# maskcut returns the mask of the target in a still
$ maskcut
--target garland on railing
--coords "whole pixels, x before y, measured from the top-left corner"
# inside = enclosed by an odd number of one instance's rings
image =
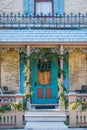
[[[81,111],[83,111],[87,110],[87,104],[85,103],[83,102],[85,101],[80,100],[76,100],[78,101],[74,102],[70,105],[70,109],[73,110],[74,110],[80,106],[81,106]]]
[[[23,109],[23,104],[20,102],[14,102],[10,104],[5,104],[1,106],[0,107],[0,113],[4,113],[10,111],[15,111],[13,110],[22,111]]]

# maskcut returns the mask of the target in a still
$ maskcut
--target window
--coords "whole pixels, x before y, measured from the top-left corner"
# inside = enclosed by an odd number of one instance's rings
[[[38,84],[41,84],[46,85],[51,83],[51,80],[50,82],[51,78],[51,61],[50,60],[44,61],[38,60]]]
[[[41,15],[39,14],[43,13],[43,15],[48,15],[50,13],[52,16],[53,14],[53,0],[35,0],[35,15]]]

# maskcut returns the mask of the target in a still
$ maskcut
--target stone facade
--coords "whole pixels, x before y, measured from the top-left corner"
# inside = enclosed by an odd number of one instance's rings
[[[85,0],[64,0],[64,12],[65,12],[69,14],[71,12],[76,13],[81,12],[82,13],[86,13],[87,12],[87,8],[86,4],[87,6],[87,1]],[[22,12],[23,14],[24,11],[24,9],[23,2],[24,4],[23,0],[14,0],[16,1],[8,0],[0,0],[0,12],[8,12],[6,13],[10,12],[14,12],[17,13],[18,12]]]
[[[86,13],[87,11],[87,0],[65,0],[65,11],[68,15],[71,11],[72,12],[76,14],[80,13],[78,12],[82,13]]]
[[[3,12],[9,13],[10,12],[18,13],[19,12],[23,12],[23,0],[0,0],[0,13]]]
[[[78,51],[75,51],[71,53],[70,52],[69,59],[69,72],[70,76],[69,74],[70,80],[70,91],[73,90],[77,90],[81,89],[82,84],[83,85],[87,85],[87,77],[86,79],[87,75],[87,54],[77,50]]]
[[[5,53],[0,53],[0,58],[2,59],[1,64],[1,87],[6,86],[8,86],[9,89],[14,90],[17,92],[19,92],[20,87],[18,86],[20,85],[19,82],[20,78],[19,77],[20,72],[19,59],[19,54],[13,50],[11,50]]]

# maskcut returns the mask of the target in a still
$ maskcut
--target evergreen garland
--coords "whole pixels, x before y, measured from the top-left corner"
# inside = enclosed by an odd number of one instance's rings
[[[83,111],[87,110],[87,104],[85,103],[83,102],[85,101],[79,100],[78,100],[74,102],[70,105],[70,109],[73,110],[74,110],[80,106],[81,106],[81,110]]]
[[[30,72],[30,79],[26,80],[24,84],[25,88],[25,91],[24,96],[26,99],[31,97],[33,94],[32,89],[31,91],[31,86],[30,88],[30,92],[27,92],[26,89],[27,88],[30,83],[31,85],[31,72],[32,74],[31,70],[32,66],[32,62],[33,60],[31,59],[37,59],[35,60],[40,59],[44,61],[46,59],[51,59],[57,62],[58,64],[58,59],[59,61],[62,57],[64,60],[67,60],[67,55],[61,54],[57,53],[59,52],[53,51],[49,48],[43,48],[41,49],[36,52],[31,53],[30,56],[25,56],[25,63],[28,63],[26,62],[28,58],[29,61],[30,59],[30,68],[29,66]],[[61,84],[59,79],[58,82],[59,91],[58,96],[59,96],[61,102],[65,109],[67,105],[67,102],[65,98],[64,94],[66,90],[65,86],[63,85],[65,84]],[[61,70],[59,67],[59,73],[61,74],[62,73],[65,79],[65,77],[66,76],[64,70]],[[27,64],[25,64],[25,67],[24,72],[26,77],[27,73],[26,75],[27,72],[27,68],[28,70]],[[61,89],[64,91],[60,91]]]

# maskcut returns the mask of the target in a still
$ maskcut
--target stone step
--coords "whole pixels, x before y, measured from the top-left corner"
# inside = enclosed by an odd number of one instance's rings
[[[35,121],[65,121],[66,119],[66,115],[65,111],[61,111],[55,110],[56,111],[50,110],[39,110],[35,111],[29,111],[25,112],[25,120],[29,122],[32,121],[30,122]]]
[[[25,130],[67,130],[67,126],[62,122],[27,122],[25,126]]]

